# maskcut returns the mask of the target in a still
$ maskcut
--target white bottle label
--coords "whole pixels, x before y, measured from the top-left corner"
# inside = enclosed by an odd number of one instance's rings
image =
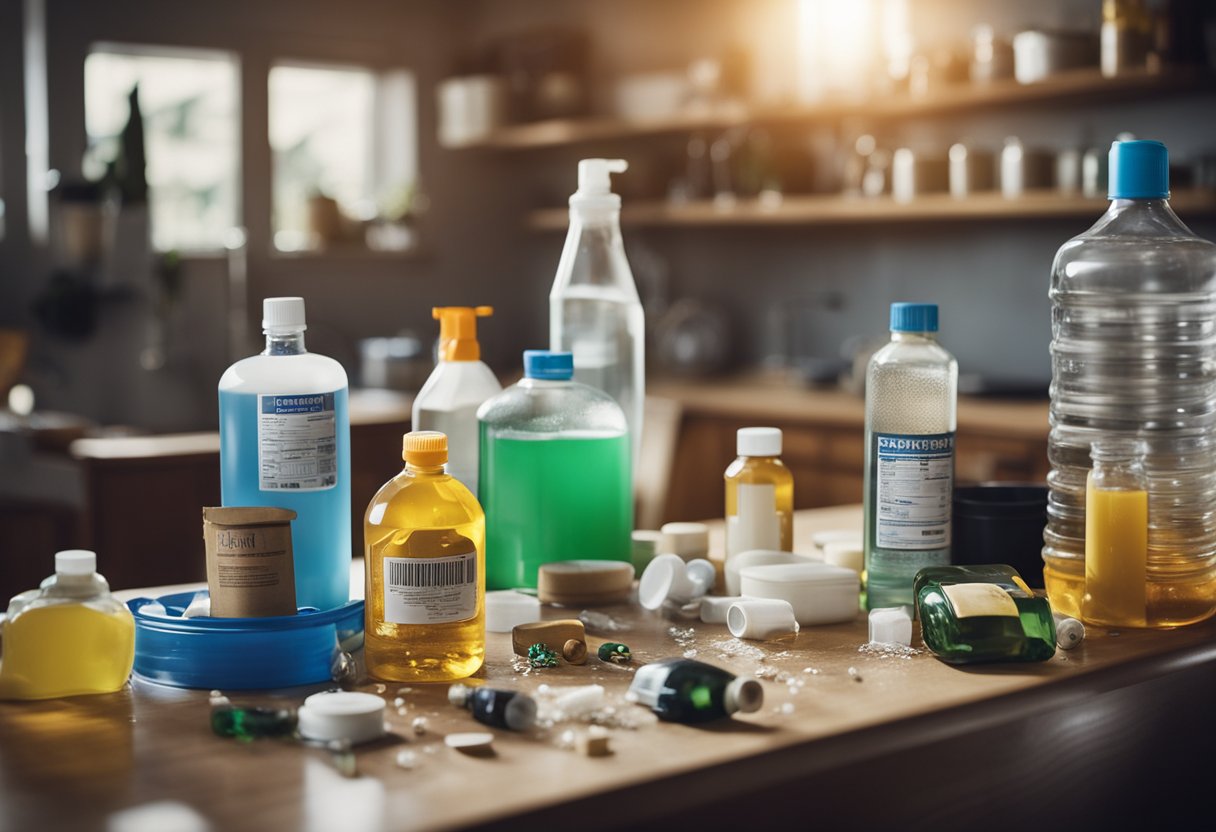
[[[874,434],[876,493],[876,543],[878,548],[902,550],[934,550],[948,547],[950,542],[954,452],[954,432],[928,435]]]
[[[337,458],[335,393],[300,395],[258,395],[258,445],[259,485],[261,491],[311,491],[332,489],[337,483]]]
[[[775,488],[774,484],[737,484],[736,496],[737,515],[727,517],[727,557],[752,549],[780,550],[780,516],[777,511]]]
[[[398,624],[430,624],[455,622],[471,619],[476,613],[478,581],[476,548],[471,548],[467,551],[440,558],[383,558],[384,617],[386,622]]]

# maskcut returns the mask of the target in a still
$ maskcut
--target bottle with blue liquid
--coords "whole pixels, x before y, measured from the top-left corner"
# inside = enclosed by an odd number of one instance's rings
[[[306,326],[304,300],[297,297],[264,299],[262,320],[267,346],[261,354],[238,361],[226,370],[219,383],[222,505],[227,506],[274,506],[296,511],[292,531],[297,604],[325,610],[348,602],[351,545],[350,445],[347,375],[334,359],[306,352],[304,341]]]

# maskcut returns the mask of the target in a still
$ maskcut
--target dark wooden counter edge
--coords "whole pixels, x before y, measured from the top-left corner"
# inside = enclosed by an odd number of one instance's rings
[[[939,742],[1000,727],[1084,703],[1097,696],[1195,669],[1216,669],[1216,639],[1089,672],[1026,690],[955,708],[945,709],[828,737],[817,738],[721,764],[582,798],[568,803],[459,828],[472,829],[530,828],[546,829],[577,822],[581,830],[649,827],[667,818],[698,809],[708,802],[746,801],[750,795],[784,786],[794,786],[828,771]],[[1004,672],[999,665],[959,672]],[[770,819],[757,807],[756,821]]]

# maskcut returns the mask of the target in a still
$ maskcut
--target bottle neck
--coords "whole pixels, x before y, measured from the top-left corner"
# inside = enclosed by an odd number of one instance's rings
[[[298,355],[307,353],[304,341],[304,330],[279,331],[265,331],[266,340],[263,355],[281,356],[288,355]]]
[[[529,377],[525,377],[519,381],[519,386],[527,388],[552,388],[564,386],[568,386],[572,383],[572,379],[548,379]]]
[[[436,466],[426,466],[418,465],[407,461],[405,468],[406,473],[413,476],[436,476],[443,475],[445,471],[443,464]]]
[[[901,331],[891,330],[891,342],[912,343],[936,343],[937,339],[936,333],[932,332],[921,332]]]

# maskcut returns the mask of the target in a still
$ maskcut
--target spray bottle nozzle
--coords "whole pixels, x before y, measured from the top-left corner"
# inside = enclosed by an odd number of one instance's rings
[[[436,307],[432,309],[433,318],[440,321],[440,359],[447,361],[477,361],[480,357],[480,348],[477,338],[476,318],[493,315],[493,308],[489,306],[478,307]]]
[[[578,165],[579,179],[578,196],[596,196],[612,194],[609,174],[626,172],[629,163],[622,159],[607,159],[596,158],[581,160]]]

